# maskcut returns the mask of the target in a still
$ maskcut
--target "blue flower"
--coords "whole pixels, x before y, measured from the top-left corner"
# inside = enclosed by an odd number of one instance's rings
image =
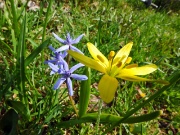
[[[45,61],[45,64],[52,63],[56,65],[61,65],[62,61],[61,63],[61,58],[65,58],[67,56],[67,52],[66,51],[62,53],[63,52],[57,52],[57,50],[50,45],[49,48],[49,49],[53,51],[53,55],[51,55],[52,59],[53,60],[49,60]]]
[[[65,45],[61,47],[56,50],[56,52],[59,52],[68,50],[72,50],[80,53],[83,54],[79,49],[72,45],[75,44],[79,43],[79,42],[84,35],[85,34],[82,34],[75,39],[72,39],[69,33],[68,32],[65,40],[60,38],[59,36],[54,33],[52,33],[57,40],[61,43]]]
[[[70,97],[71,96],[73,96],[73,91],[71,78],[75,79],[76,80],[86,80],[88,79],[86,75],[83,75],[73,74],[74,71],[83,66],[84,66],[84,65],[80,63],[78,64],[77,64],[70,69],[69,68],[67,63],[64,59],[63,60],[61,56],[60,58],[63,64],[62,65],[64,66],[59,67],[59,66],[52,63],[48,63],[48,64],[52,70],[51,73],[52,74],[56,73],[60,74],[60,78],[58,78],[58,79],[54,85],[53,88],[55,90],[59,88],[61,84],[64,84],[62,83],[66,82]]]

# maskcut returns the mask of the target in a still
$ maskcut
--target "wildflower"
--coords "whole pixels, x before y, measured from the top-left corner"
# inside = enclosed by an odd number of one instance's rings
[[[67,33],[66,40],[62,39],[57,35],[54,33],[52,33],[57,40],[61,43],[65,45],[56,50],[56,52],[64,51],[69,50],[77,51],[78,52],[83,54],[79,49],[72,45],[75,44],[79,43],[79,42],[84,35],[85,34],[82,34],[75,39],[72,39],[69,33]]]
[[[51,56],[52,58],[52,60],[49,60],[45,61],[45,64],[52,63],[56,65],[60,65],[62,62],[61,63],[61,58],[65,58],[67,54],[66,50],[64,53],[60,52],[56,52],[56,49],[51,46],[49,46],[49,48],[52,52],[53,50],[53,55]]]
[[[48,63],[48,64],[52,70],[51,74],[57,73],[61,75],[56,82],[53,87],[54,90],[58,89],[62,83],[63,84],[66,80],[67,87],[69,92],[70,97],[71,96],[73,95],[73,91],[71,78],[72,78],[76,80],[86,80],[88,79],[86,75],[83,75],[73,74],[74,71],[83,66],[84,66],[84,65],[80,63],[75,65],[76,66],[73,66],[69,71],[69,68],[67,62],[60,57],[61,60],[63,64],[64,65],[60,67],[57,65],[52,64],[54,63]]]
[[[120,78],[125,80],[134,81],[156,81],[149,79],[140,77],[137,75],[146,75],[151,73],[157,70],[157,66],[155,64],[151,64],[140,67],[139,68],[137,64],[133,64],[127,65],[131,62],[132,58],[128,57],[133,44],[134,43],[130,42],[121,49],[120,49],[115,56],[115,54],[114,50],[109,53],[108,59],[92,44],[91,43],[87,43],[88,49],[91,55],[94,59],[88,57],[76,52],[69,50],[68,53],[78,61],[89,67],[104,73],[103,77],[101,78],[99,83],[98,86],[98,90],[100,91],[100,95],[104,102],[108,103],[112,101],[118,86],[118,82],[116,78]]]

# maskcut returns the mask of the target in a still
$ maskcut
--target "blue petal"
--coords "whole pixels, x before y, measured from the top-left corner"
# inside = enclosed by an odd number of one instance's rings
[[[52,63],[56,63],[58,61],[56,60],[48,60],[43,63],[45,64]]]
[[[55,71],[51,71],[50,74],[51,75],[55,74],[56,72]]]
[[[76,47],[71,45],[70,47],[70,51],[71,50],[81,53],[82,54],[84,53],[82,52],[77,48]]]
[[[51,63],[48,63],[49,67],[55,72],[58,72],[59,68],[58,65],[55,65]]]
[[[64,68],[65,71],[69,71],[69,67],[66,61],[61,57],[61,60],[63,64]]]
[[[70,68],[72,69],[68,70],[71,72],[69,73],[72,73],[79,68],[85,66],[81,63],[79,63],[77,64]]]
[[[62,75],[63,74],[65,74],[64,67],[62,64],[63,63],[58,63],[59,67],[58,73]]]
[[[73,96],[73,93],[72,82],[70,78],[67,78],[67,83],[66,81],[69,93],[70,96]]]
[[[67,33],[66,40],[67,43],[65,43],[69,45],[73,43],[71,43],[72,41],[72,39],[69,33]]]
[[[58,89],[62,83],[67,79],[65,78],[59,78],[56,82],[53,87],[54,90]]]
[[[62,58],[65,58],[66,57],[68,53],[65,51],[61,54]]]
[[[53,35],[60,43],[65,44],[65,42],[66,40],[61,39],[59,36],[54,33],[52,33]]]
[[[51,44],[48,48],[52,51],[55,52],[56,50],[56,49],[52,47],[52,46]]]
[[[63,45],[63,46],[57,49],[56,52],[61,52],[62,51],[69,50],[69,45]]]
[[[81,75],[75,74],[71,74],[71,76],[69,76],[77,80],[87,80],[89,78],[85,75]]]
[[[75,44],[79,43],[79,42],[84,35],[83,33],[82,35],[81,35],[71,42],[71,44]]]

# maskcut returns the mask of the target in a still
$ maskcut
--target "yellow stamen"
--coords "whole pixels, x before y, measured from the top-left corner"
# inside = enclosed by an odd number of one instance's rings
[[[131,62],[132,58],[133,57],[128,57],[125,63],[128,64]]]
[[[115,52],[114,51],[110,51],[108,59],[111,60],[112,60],[113,56],[114,58]]]

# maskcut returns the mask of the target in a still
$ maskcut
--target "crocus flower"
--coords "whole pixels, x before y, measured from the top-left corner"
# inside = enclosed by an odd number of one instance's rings
[[[89,67],[104,73],[103,77],[101,78],[99,83],[98,85],[98,89],[100,92],[100,96],[103,100],[104,102],[108,103],[112,101],[114,97],[116,90],[118,86],[118,82],[116,78],[120,78],[125,80],[134,81],[156,81],[149,79],[140,77],[137,75],[146,75],[151,73],[157,70],[157,66],[155,64],[151,64],[140,67],[139,68],[137,64],[133,64],[127,65],[131,62],[132,58],[128,57],[133,44],[134,43],[130,42],[117,52],[116,56],[114,51],[110,51],[108,58],[107,58],[92,44],[87,42],[87,46],[90,53],[93,58],[93,59],[76,52],[69,50],[68,53],[78,61]]]
[[[50,60],[45,61],[45,64],[52,63],[56,65],[60,65],[62,62],[61,63],[61,58],[65,58],[67,54],[67,52],[66,51],[62,52],[56,52],[56,49],[54,48],[50,45],[49,48],[52,52],[53,50],[53,55],[51,57],[53,58]]]
[[[75,65],[76,66],[73,66],[69,71],[69,68],[67,62],[61,58],[62,63],[63,61],[63,65],[64,66],[60,67],[57,65],[51,64],[53,63],[48,63],[48,64],[52,70],[51,74],[57,73],[60,74],[60,78],[58,78],[58,79],[54,85],[53,88],[55,90],[59,88],[61,84],[64,84],[62,83],[66,82],[70,97],[71,96],[73,95],[73,91],[71,78],[75,79],[76,80],[86,80],[88,79],[86,75],[83,75],[73,74],[74,71],[83,66],[84,66],[84,65],[80,63]]]
[[[75,39],[72,39],[69,33],[68,32],[65,40],[60,38],[59,36],[54,33],[52,33],[57,40],[61,43],[65,45],[61,47],[56,50],[56,52],[58,52],[70,50],[76,51],[83,54],[79,49],[72,45],[75,44],[79,43],[79,42],[84,35],[85,34],[82,34]]]

